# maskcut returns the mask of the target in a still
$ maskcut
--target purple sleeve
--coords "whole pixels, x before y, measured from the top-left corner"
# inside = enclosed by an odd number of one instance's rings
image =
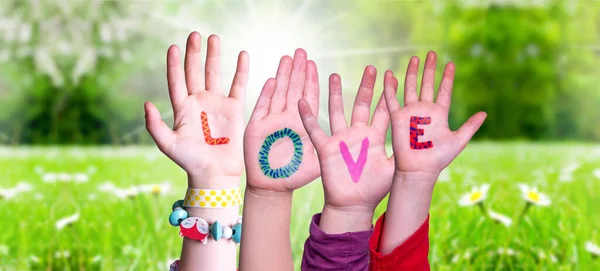
[[[349,232],[341,234],[327,234],[320,229],[319,225],[321,214],[317,214],[313,216],[310,227],[310,234],[304,245],[304,251],[302,261],[301,270],[305,271],[314,270],[327,270],[362,271],[368,269],[369,255],[369,238],[371,237],[373,230],[358,232]]]

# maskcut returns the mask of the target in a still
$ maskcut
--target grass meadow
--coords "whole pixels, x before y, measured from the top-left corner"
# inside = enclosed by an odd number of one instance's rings
[[[170,226],[167,221],[171,204],[184,195],[186,186],[185,174],[153,147],[90,147],[5,147],[0,149],[0,270],[168,270],[168,264],[179,256],[181,241],[177,228]],[[462,155],[441,175],[436,188],[431,210],[430,259],[432,270],[600,270],[600,210],[600,145],[568,143],[553,144],[511,143],[483,143],[470,144]],[[303,243],[308,234],[308,225],[311,215],[320,211],[323,203],[321,186],[318,180],[294,194],[291,234],[296,270],[300,267]],[[526,202],[519,187],[521,183],[536,187],[551,200],[547,207]],[[480,203],[469,206],[458,205],[462,196],[471,192],[467,197]],[[487,194],[471,190],[485,184],[490,184]],[[386,201],[377,208],[376,217],[385,212]],[[491,209],[495,215],[487,215]]]

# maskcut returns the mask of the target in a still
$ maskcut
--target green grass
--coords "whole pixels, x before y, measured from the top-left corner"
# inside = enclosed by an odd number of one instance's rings
[[[185,192],[185,174],[153,147],[133,148],[0,148],[0,188],[12,187],[23,180],[33,185],[31,191],[22,193],[10,199],[0,199],[0,270],[167,270],[168,261],[179,257],[181,240],[177,228],[169,226],[167,220],[172,202],[182,197]],[[579,144],[479,143],[470,145],[465,151],[449,168],[449,180],[437,183],[431,211],[430,259],[433,270],[600,270],[600,261],[583,248],[586,241],[600,242],[598,228],[600,224],[600,180],[591,173],[600,166],[600,146]],[[321,184],[317,181],[295,193],[291,229],[295,263],[298,270],[311,215],[320,211],[323,203]],[[477,206],[458,207],[458,198],[472,187],[484,183],[492,184],[484,206],[513,218],[514,223],[508,228],[485,217]],[[168,193],[160,195],[144,194],[128,199],[121,199],[110,193],[99,191],[97,186],[108,180],[120,187],[141,184],[152,184],[170,180],[172,187]],[[517,219],[525,207],[517,183],[534,184],[553,201],[549,207],[532,206],[522,220]],[[42,181],[43,172],[93,172],[86,183],[67,182],[47,183]],[[81,218],[65,229],[57,231],[55,221],[80,211]],[[572,162],[580,165],[572,174],[573,182],[559,182],[561,172]],[[497,253],[500,248],[511,248],[516,254],[506,255]],[[56,258],[56,251],[69,251],[70,257]],[[377,210],[376,218],[384,211],[387,203],[383,202]],[[540,257],[540,251],[547,257]]]

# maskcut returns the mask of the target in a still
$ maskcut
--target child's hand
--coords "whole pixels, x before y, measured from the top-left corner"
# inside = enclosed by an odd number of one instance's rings
[[[308,104],[304,99],[299,102],[299,110],[305,127],[316,148],[320,163],[325,196],[325,204],[320,224],[321,229],[328,233],[337,233],[367,230],[371,227],[373,213],[376,207],[389,191],[394,170],[394,164],[393,159],[387,156],[385,148],[386,135],[389,124],[389,115],[382,95],[379,100],[372,119],[369,125],[371,105],[376,78],[376,69],[372,66],[366,66],[360,87],[356,96],[352,113],[351,126],[348,127],[344,114],[341,80],[338,74],[331,75],[329,82],[329,117],[332,136],[330,137],[321,129]],[[399,82],[389,70],[385,75],[384,84],[394,92]]]
[[[394,90],[386,87],[385,94],[385,99],[391,117],[392,127],[392,140],[395,158],[396,170],[403,173],[423,173],[437,176],[441,170],[448,166],[464,148],[482,124],[486,117],[486,113],[480,112],[471,117],[458,131],[454,132],[449,129],[448,122],[448,117],[451,99],[455,68],[454,63],[447,63],[435,103],[433,102],[436,61],[436,55],[433,51],[427,55],[421,86],[420,100],[417,96],[416,90],[419,61],[417,57],[411,57],[406,75],[404,97],[404,108],[400,107]]]
[[[172,131],[162,120],[159,111],[150,101],[145,104],[146,120],[146,127],[161,151],[186,171],[189,176],[189,185],[195,187],[215,186],[228,187],[239,185],[239,178],[243,172],[242,134],[244,125],[243,105],[248,76],[249,59],[247,52],[241,52],[238,59],[236,74],[228,97],[223,95],[220,83],[220,42],[218,37],[213,35],[208,40],[205,75],[202,75],[201,50],[201,37],[196,31],[188,37],[185,60],[185,82],[180,60],[180,52],[177,46],[170,46],[167,56],[167,79],[174,116],[174,127]]]
[[[247,186],[254,192],[261,190],[266,191],[289,192],[301,187],[317,178],[320,174],[318,160],[314,152],[314,148],[302,124],[297,107],[298,101],[302,98],[307,100],[313,111],[318,112],[319,102],[319,91],[317,69],[314,61],[307,61],[307,54],[303,49],[297,49],[293,59],[288,56],[282,57],[277,71],[276,79],[269,79],[264,86],[251,117],[244,136],[244,151],[247,173]]]

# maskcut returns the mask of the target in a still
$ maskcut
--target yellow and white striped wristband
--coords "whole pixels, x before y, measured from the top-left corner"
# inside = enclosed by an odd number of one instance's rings
[[[240,188],[232,188],[228,189],[188,189],[185,197],[183,207],[210,208],[222,208],[233,207],[238,206],[242,204],[242,199],[241,192]]]

